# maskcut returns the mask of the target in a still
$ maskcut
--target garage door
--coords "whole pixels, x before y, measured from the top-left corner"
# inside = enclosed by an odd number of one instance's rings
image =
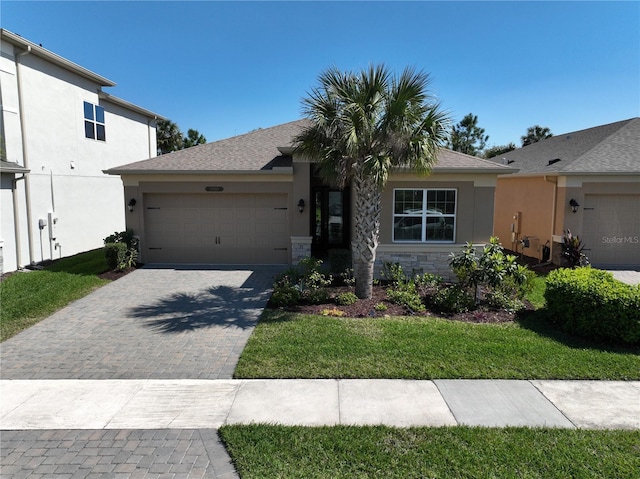
[[[287,199],[287,194],[146,194],[144,198],[145,212],[145,230],[146,244],[142,245],[145,263],[210,263],[233,264],[283,264],[288,262],[288,247],[289,241]]]
[[[582,236],[585,244],[585,252],[594,266],[603,267],[640,267],[640,195],[586,195],[583,216],[583,232]]]

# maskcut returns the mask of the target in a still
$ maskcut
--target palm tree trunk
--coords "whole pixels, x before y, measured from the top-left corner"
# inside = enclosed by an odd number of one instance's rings
[[[375,258],[379,240],[381,197],[381,192],[374,180],[359,172],[354,176],[352,185],[355,225],[352,243],[352,258],[356,283],[355,292],[356,296],[361,299],[369,299],[372,295],[372,290]]]

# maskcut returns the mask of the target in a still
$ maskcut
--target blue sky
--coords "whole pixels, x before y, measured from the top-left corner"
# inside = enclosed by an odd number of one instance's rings
[[[358,70],[382,61],[398,72],[409,65],[430,73],[432,90],[455,123],[471,111],[489,136],[489,145],[517,143],[530,125],[540,124],[559,134],[640,116],[640,2],[266,2],[125,2],[41,2],[1,0],[0,25],[117,83],[105,91],[158,113],[177,123],[183,131],[195,127],[211,141],[298,119],[301,115],[301,100],[315,84],[319,73],[332,65],[344,70]]]

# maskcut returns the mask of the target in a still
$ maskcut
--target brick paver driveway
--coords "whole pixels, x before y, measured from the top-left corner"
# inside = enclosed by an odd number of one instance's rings
[[[247,268],[173,268],[149,267],[138,270],[97,290],[2,344],[0,351],[0,378],[5,379],[230,379],[240,354],[269,296],[273,278],[284,268],[263,266]],[[200,478],[239,479],[215,429],[121,430],[41,430],[1,431],[0,436],[0,478],[147,478]]]
[[[260,266],[247,268],[173,268],[151,267],[143,268],[105,286],[2,344],[0,377],[4,379],[230,379],[240,354],[269,296],[274,277],[283,267]]]

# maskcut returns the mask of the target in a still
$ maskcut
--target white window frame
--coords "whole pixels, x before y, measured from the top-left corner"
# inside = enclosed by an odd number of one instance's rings
[[[393,190],[392,203],[392,242],[397,243],[422,244],[452,244],[456,243],[457,227],[458,188],[396,188]],[[454,214],[443,214],[435,215],[427,213],[427,199],[428,193],[434,191],[454,191]],[[396,191],[422,191],[422,207],[419,214],[415,214],[395,213]],[[432,218],[434,217],[453,218],[453,238],[450,240],[431,240],[427,239],[427,218]],[[408,239],[395,239],[395,225],[397,218],[404,218],[402,217],[413,218],[421,218],[422,227],[420,240]]]

